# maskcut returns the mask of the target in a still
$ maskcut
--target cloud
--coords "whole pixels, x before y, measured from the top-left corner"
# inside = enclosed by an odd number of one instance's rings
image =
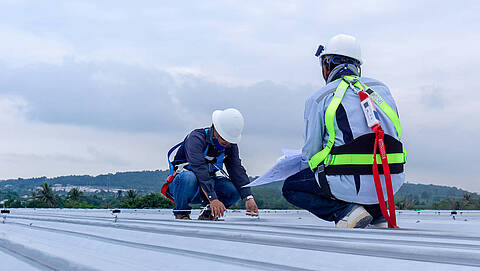
[[[16,121],[24,119],[26,114],[28,111],[28,105],[26,101],[22,98],[17,96],[0,95],[0,120],[7,123],[13,123]]]
[[[30,120],[26,116],[24,111],[20,110],[24,105],[12,102],[12,98],[0,98],[0,111],[2,115],[0,122],[3,131],[0,135],[1,148],[0,153],[0,169],[2,173],[1,179],[22,177],[51,176],[78,174],[99,174],[107,172],[165,168],[166,163],[160,153],[169,147],[171,143],[170,136],[144,132],[135,134],[123,132],[92,128],[74,125],[58,124],[51,124]]]
[[[9,169],[6,177],[27,176],[91,173],[108,171],[142,169],[141,165],[150,169],[167,167],[165,155],[170,146],[183,139],[187,133],[193,129],[210,125],[212,110],[235,107],[242,111],[246,120],[245,139],[241,147],[245,163],[252,175],[261,174],[280,154],[280,148],[284,146],[299,148],[301,144],[303,108],[303,100],[297,99],[292,103],[292,95],[305,96],[312,92],[312,86],[292,88],[267,81],[245,86],[234,86],[209,80],[202,75],[189,73],[173,75],[154,67],[148,69],[121,63],[104,62],[96,63],[67,61],[61,65],[38,64],[34,67],[17,68],[13,70],[7,67],[0,68],[0,83],[8,98],[0,101],[0,112],[7,116],[10,126],[4,128],[16,132],[5,136],[4,142],[8,142],[11,147],[0,152],[0,158]]]
[[[236,107],[244,112],[250,132],[261,133],[265,128],[281,136],[291,135],[293,129],[300,135],[303,99],[292,100],[291,95],[305,97],[312,92],[312,86],[299,86],[291,88],[267,81],[245,86],[234,86],[224,85],[193,74],[184,74],[181,78],[172,76],[171,73],[153,68],[149,69],[113,62],[93,63],[68,61],[60,65],[37,65],[33,68],[18,68],[13,71],[6,68],[0,69],[0,81],[6,94],[19,95],[29,103],[30,110],[25,115],[31,120],[49,123],[85,125],[100,128],[136,132],[169,131],[178,130],[185,126],[204,125],[210,123],[210,115],[213,110],[221,108]],[[274,118],[282,121],[272,122]]]
[[[0,62],[16,67],[21,66],[25,66],[38,63],[45,63],[58,65],[62,63],[64,57],[72,54],[72,49],[68,44],[58,40],[54,37],[48,37],[48,35],[38,35],[28,32],[9,29],[10,28],[0,27],[0,31],[2,39],[0,43]]]
[[[426,106],[432,108],[442,109],[446,106],[448,102],[445,96],[445,94],[447,91],[439,87],[435,86],[423,86],[425,87],[421,87],[421,92],[423,93],[421,102]]]

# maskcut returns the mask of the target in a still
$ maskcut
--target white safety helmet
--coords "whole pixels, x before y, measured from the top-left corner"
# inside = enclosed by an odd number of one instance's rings
[[[215,128],[215,129],[222,138],[230,143],[236,144],[240,142],[241,138],[241,134],[244,126],[244,119],[241,113],[237,109],[231,108],[223,110],[215,110],[212,115],[212,122]]]
[[[363,63],[361,56],[361,50],[360,46],[355,37],[349,35],[343,34],[338,34],[330,39],[326,46],[324,51],[320,53],[320,58],[325,55],[339,55],[348,57],[352,58],[356,60],[361,64]]]

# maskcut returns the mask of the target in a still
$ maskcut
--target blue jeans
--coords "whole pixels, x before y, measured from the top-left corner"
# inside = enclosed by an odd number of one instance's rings
[[[169,186],[169,192],[173,197],[175,201],[174,214],[189,214],[191,209],[190,204],[197,204],[204,203],[201,188],[194,173],[190,171],[183,171],[177,175]],[[228,208],[234,204],[240,199],[240,195],[233,183],[226,178],[216,178],[212,179],[215,191],[219,200]]]
[[[300,208],[305,209],[320,218],[327,221],[333,221],[337,222],[347,215],[356,204],[346,202],[333,198],[327,197],[323,191],[321,191],[313,173],[309,168],[307,168],[291,176],[285,180],[282,190],[284,196],[288,202]],[[374,218],[374,221],[382,220],[383,216],[377,203],[376,205],[362,205]]]

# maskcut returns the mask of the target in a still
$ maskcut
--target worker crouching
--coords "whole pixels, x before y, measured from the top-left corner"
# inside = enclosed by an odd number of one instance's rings
[[[371,78],[361,77],[361,58],[360,47],[355,38],[348,35],[341,34],[332,38],[325,48],[321,45],[316,54],[320,59],[323,75],[327,85],[307,99],[305,107],[305,143],[302,150],[302,170],[286,179],[283,188],[283,196],[291,203],[312,213],[322,219],[335,222],[337,227],[361,228],[371,226],[396,228],[394,194],[404,182],[404,164],[406,160],[406,153],[401,141],[401,127],[395,102],[387,86],[381,82]],[[388,212],[384,199],[388,198]]]
[[[217,220],[222,217],[227,209],[241,199],[245,200],[245,207],[248,214],[258,214],[258,208],[249,187],[242,187],[250,182],[245,170],[241,163],[237,143],[240,142],[244,123],[243,117],[238,110],[231,108],[224,110],[216,110],[212,115],[212,126],[194,130],[180,143],[173,147],[168,153],[170,168],[170,175],[161,192],[176,204],[173,211],[176,219],[190,219],[191,208],[190,204],[201,204],[205,206],[197,219],[204,220]],[[170,163],[170,155],[177,150],[174,160]]]

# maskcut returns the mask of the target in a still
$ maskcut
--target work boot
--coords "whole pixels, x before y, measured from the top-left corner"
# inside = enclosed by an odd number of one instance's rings
[[[216,221],[219,219],[215,217],[212,214],[210,207],[210,205],[206,205],[202,210],[199,215],[198,220],[209,220]]]
[[[336,223],[336,227],[339,228],[364,228],[368,226],[372,220],[373,218],[362,206],[358,205],[357,205],[352,208],[352,209],[347,215],[337,222]]]
[[[191,219],[188,213],[181,213],[179,214],[175,214],[175,219],[186,220],[191,220]]]

